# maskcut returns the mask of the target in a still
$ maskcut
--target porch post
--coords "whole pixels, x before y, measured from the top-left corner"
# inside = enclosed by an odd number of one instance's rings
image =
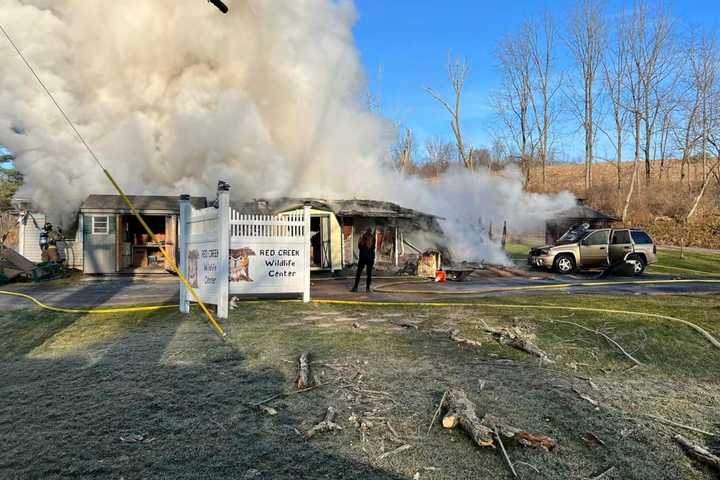
[[[395,227],[394,242],[394,265],[396,268],[399,264],[399,230],[397,226]]]
[[[229,274],[230,206],[229,202],[230,194],[230,185],[224,182],[219,182],[218,187],[218,247],[219,253],[217,267],[217,278],[219,282],[218,289],[217,310],[217,314],[219,318],[227,319],[229,314]]]
[[[305,204],[303,208],[304,230],[303,229],[304,237],[304,247],[303,251],[304,259],[304,279],[303,298],[303,302],[308,303],[310,300],[310,259],[309,259],[311,235],[310,228],[311,230],[310,221],[310,205]]]
[[[190,195],[186,194],[181,194],[180,199],[178,229],[179,267],[181,274],[187,278],[187,255],[189,228],[189,223],[192,208],[190,202]],[[190,305],[188,298],[188,292],[186,287],[183,282],[180,282],[180,312],[185,313],[189,313]]]

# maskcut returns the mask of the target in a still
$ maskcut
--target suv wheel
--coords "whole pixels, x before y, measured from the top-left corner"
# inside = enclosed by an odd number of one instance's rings
[[[562,274],[567,274],[571,273],[575,270],[576,266],[575,261],[572,255],[566,254],[560,254],[555,258],[554,266],[556,271]]]
[[[642,257],[638,255],[629,255],[626,261],[633,265],[633,271],[634,275],[639,275],[643,273],[646,267],[646,264]]]

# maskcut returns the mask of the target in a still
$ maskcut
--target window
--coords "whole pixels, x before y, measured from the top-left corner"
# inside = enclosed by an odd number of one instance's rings
[[[637,244],[652,244],[653,242],[650,236],[646,233],[642,231],[632,231],[631,234],[634,243]]]
[[[613,232],[612,240],[612,244],[629,244],[631,243],[630,239],[630,235],[628,230],[618,230]]]
[[[584,243],[589,246],[600,245],[607,245],[609,240],[609,230],[603,230],[597,231],[592,233],[586,237]]]
[[[92,234],[109,234],[108,222],[108,216],[92,216]]]

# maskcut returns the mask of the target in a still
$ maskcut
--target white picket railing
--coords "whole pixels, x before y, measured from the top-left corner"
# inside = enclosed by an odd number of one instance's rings
[[[228,187],[218,190],[218,200],[216,206],[198,210],[193,209],[188,195],[183,196],[180,203],[179,238],[180,269],[203,301],[217,305],[217,316],[227,319],[229,294],[250,295],[301,294],[305,302],[310,301],[310,278],[309,259],[310,237],[310,206],[303,207],[303,212],[279,216],[243,214],[230,208]],[[189,312],[191,297],[182,282],[180,288],[180,310],[185,313]]]
[[[303,214],[292,214],[284,216],[279,216],[248,214],[243,214],[230,208],[230,237],[262,238],[300,238],[305,236],[305,221]]]

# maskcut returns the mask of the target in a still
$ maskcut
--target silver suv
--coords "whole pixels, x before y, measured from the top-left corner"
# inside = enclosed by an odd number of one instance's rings
[[[625,263],[632,264],[634,274],[640,274],[645,270],[646,266],[657,261],[657,249],[650,235],[640,229],[588,229],[586,225],[579,225],[570,229],[553,245],[548,245],[531,249],[528,258],[528,264],[533,267],[551,269],[564,274],[573,272],[578,268],[588,269],[613,267]]]

